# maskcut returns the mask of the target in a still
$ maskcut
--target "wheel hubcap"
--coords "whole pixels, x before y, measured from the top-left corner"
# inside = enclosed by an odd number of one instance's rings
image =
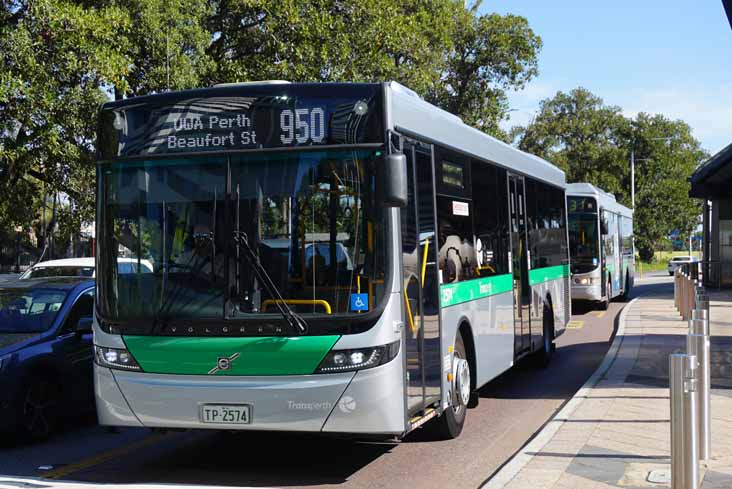
[[[24,404],[24,415],[26,428],[29,433],[38,436],[44,436],[51,431],[51,427],[50,418],[52,410],[55,409],[55,397],[52,386],[46,382],[41,382],[32,386],[27,393]]]
[[[469,365],[466,359],[455,356],[453,359],[453,386],[457,403],[455,407],[456,411],[468,404],[470,395],[470,374]]]

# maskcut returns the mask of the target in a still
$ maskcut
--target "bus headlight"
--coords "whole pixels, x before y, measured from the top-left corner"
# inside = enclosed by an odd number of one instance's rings
[[[575,284],[582,285],[594,285],[597,283],[599,283],[597,279],[592,277],[584,277],[580,278],[575,278],[574,280]]]
[[[316,371],[316,373],[332,373],[365,369],[372,368],[387,363],[397,356],[399,349],[399,340],[392,343],[375,347],[354,349],[332,350],[328,353]]]
[[[95,357],[98,365],[114,369],[140,371],[141,369],[139,365],[129,351],[125,349],[109,348],[105,347],[95,346]]]

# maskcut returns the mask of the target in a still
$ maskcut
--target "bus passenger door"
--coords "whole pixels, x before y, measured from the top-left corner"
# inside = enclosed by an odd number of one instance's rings
[[[515,333],[514,348],[516,356],[526,351],[530,351],[531,345],[530,322],[531,292],[528,274],[528,259],[527,252],[528,248],[525,210],[526,212],[524,185],[524,178],[521,176],[508,174],[509,202],[512,267],[514,296],[514,329]]]
[[[409,203],[401,212],[404,289],[404,297],[406,313],[406,344],[408,413],[412,416],[441,398],[440,335],[438,289],[435,234],[435,201],[431,146],[417,143],[405,142],[403,150],[408,162]]]

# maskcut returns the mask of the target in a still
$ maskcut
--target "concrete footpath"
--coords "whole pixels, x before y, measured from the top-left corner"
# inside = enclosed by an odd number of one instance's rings
[[[661,476],[670,474],[670,407],[668,381],[668,356],[672,353],[685,351],[688,326],[680,317],[673,305],[673,283],[664,281],[654,285],[639,286],[642,295],[628,304],[621,315],[615,340],[603,363],[583,387],[542,430],[534,439],[530,442],[483,486],[489,489],[570,489],[671,487],[669,482],[649,482],[649,474]],[[732,293],[711,293],[712,445],[713,458],[701,467],[703,478],[702,489],[732,489]]]

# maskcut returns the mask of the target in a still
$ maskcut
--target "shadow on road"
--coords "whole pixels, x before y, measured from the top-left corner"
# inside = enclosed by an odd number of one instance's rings
[[[396,443],[384,442],[360,442],[320,436],[258,432],[216,433],[188,432],[171,435],[171,439],[157,444],[141,453],[126,456],[123,462],[110,461],[91,470],[73,473],[69,478],[76,481],[96,483],[141,483],[151,481],[163,484],[188,484],[235,486],[301,486],[344,483],[356,472],[392,450]]]

